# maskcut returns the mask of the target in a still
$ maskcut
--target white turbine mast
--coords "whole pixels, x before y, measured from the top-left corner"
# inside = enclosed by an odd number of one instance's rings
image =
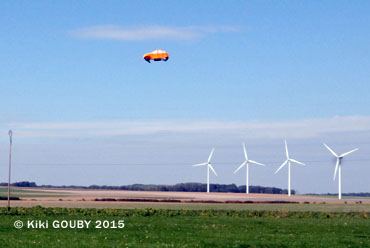
[[[287,164],[288,164],[288,196],[291,196],[291,166],[291,162],[302,165],[306,165],[304,163],[300,162],[289,157],[288,149],[287,145],[287,141],[285,140],[286,158],[287,158],[283,164],[276,170],[275,174]]]
[[[249,164],[254,164],[264,166],[264,164],[251,160],[248,159],[248,156],[246,150],[244,142],[243,144],[243,148],[245,160],[234,172],[234,174],[240,170],[243,166],[246,166],[246,194],[249,194]]]
[[[193,167],[200,166],[205,166],[206,164],[207,168],[207,193],[211,192],[210,191],[209,174],[210,174],[209,171],[211,169],[213,173],[217,176],[217,174],[211,164],[211,159],[214,152],[215,148],[213,148],[210,154],[207,162],[202,163],[193,165]]]
[[[336,158],[336,164],[334,173],[333,180],[335,180],[337,172],[338,170],[338,199],[342,199],[341,182],[341,174],[342,160],[345,156],[358,150],[360,150],[357,148],[352,150],[348,152],[346,152],[340,155],[337,155],[329,146],[324,143],[324,145]]]

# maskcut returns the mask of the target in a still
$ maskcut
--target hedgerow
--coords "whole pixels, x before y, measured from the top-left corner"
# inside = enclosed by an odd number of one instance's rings
[[[308,218],[323,219],[330,218],[328,219],[345,218],[362,218],[367,219],[370,213],[366,212],[311,212],[277,211],[255,210],[184,210],[177,210],[155,209],[151,208],[143,209],[117,209],[107,208],[103,209],[87,208],[47,208],[40,206],[30,208],[18,207],[11,208],[8,212],[8,208],[0,208],[0,215],[9,215],[20,216],[24,215],[43,216],[59,216],[63,215],[76,216],[131,216],[135,217],[140,216],[144,217],[157,216],[171,217],[192,216],[218,217],[222,216],[227,217],[252,218],[264,218],[268,217],[273,218]]]

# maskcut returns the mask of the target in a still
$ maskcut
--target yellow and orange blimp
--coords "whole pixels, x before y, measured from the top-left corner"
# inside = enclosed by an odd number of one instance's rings
[[[158,49],[153,51],[149,53],[148,53],[143,56],[144,60],[145,60],[150,63],[151,60],[158,61],[167,61],[169,59],[169,55],[166,51],[161,49]]]

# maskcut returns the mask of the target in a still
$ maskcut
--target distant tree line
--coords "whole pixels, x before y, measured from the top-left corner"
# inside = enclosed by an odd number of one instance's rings
[[[38,187],[35,182],[22,181],[20,182],[16,182],[11,184],[12,186],[21,187]],[[8,186],[8,183],[0,183],[0,186]]]
[[[359,197],[370,197],[370,192],[361,192],[359,193],[342,193],[342,196],[346,196]],[[330,193],[320,194],[316,194],[310,193],[305,195],[323,196],[336,196],[339,194]]]
[[[191,192],[206,192],[207,184],[195,183],[183,183],[172,185],[165,185],[143,184],[138,184],[118,186],[109,186],[105,185],[101,186],[97,185],[85,186],[77,186],[73,185],[65,186],[43,185],[39,186],[34,182],[23,181],[14,183],[11,185],[18,187],[28,187],[51,188],[71,188],[94,189],[117,190],[147,191],[168,191]],[[234,184],[210,184],[210,192],[220,192],[243,193],[247,190],[245,185],[238,186]],[[287,194],[287,190],[274,187],[253,186],[249,186],[249,192],[252,193],[280,194]],[[0,183],[0,186],[7,186],[7,183]],[[295,190],[292,190],[292,194],[295,194]]]
[[[181,184],[169,185],[152,185],[136,184],[124,186],[102,186],[92,185],[87,188],[94,189],[117,189],[122,190],[145,191],[169,191],[192,192],[205,192],[207,189],[207,185],[199,183],[179,183]],[[243,193],[247,190],[245,185],[239,186],[232,184],[210,184],[210,192],[220,192]],[[249,188],[250,193],[257,193],[280,194],[287,194],[287,190],[282,189],[273,187],[251,186]],[[293,189],[292,193],[295,194],[295,192]]]
[[[168,191],[191,192],[205,192],[207,185],[199,183],[183,183],[172,185],[139,184],[116,186],[99,185],[81,186],[70,185],[68,186],[41,185],[39,186],[34,182],[24,181],[16,182],[11,184],[12,186],[21,187],[28,187],[51,188],[65,188],[88,189],[94,189],[117,190],[147,191]],[[245,185],[238,186],[234,184],[210,184],[210,192],[220,192],[243,193],[247,190]],[[280,194],[287,194],[287,190],[274,187],[253,186],[249,186],[249,192],[252,193]],[[343,193],[342,196],[365,197],[370,197],[370,192],[362,192],[358,193]],[[337,196],[337,194],[332,193],[318,194],[310,193],[305,195],[330,196]],[[0,183],[0,186],[8,186],[8,183]],[[292,194],[296,194],[296,190],[292,190]]]

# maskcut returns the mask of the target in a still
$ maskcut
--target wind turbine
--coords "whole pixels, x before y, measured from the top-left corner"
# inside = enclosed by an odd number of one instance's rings
[[[209,181],[209,170],[211,169],[213,173],[217,176],[217,174],[212,166],[210,161],[211,161],[212,156],[214,152],[215,148],[213,148],[210,154],[207,162],[202,163],[193,165],[193,167],[199,166],[203,166],[206,165],[207,167],[207,193],[211,192],[209,190],[210,186]]]
[[[246,165],[246,194],[249,194],[249,163],[263,166],[265,165],[252,160],[249,160],[248,157],[245,147],[245,145],[243,142],[243,148],[244,152],[245,160],[234,172],[234,174],[238,171],[244,166]]]
[[[291,162],[296,163],[301,165],[305,165],[305,164],[296,160],[290,158],[289,156],[287,144],[287,142],[285,139],[285,143],[286,155],[287,159],[285,161],[276,171],[275,174],[281,169],[288,163],[288,196],[291,196],[291,178],[290,180],[291,174],[291,170],[290,165],[291,167]]]
[[[342,199],[341,186],[341,173],[342,161],[343,157],[349,154],[358,150],[360,150],[357,148],[352,150],[348,152],[344,153],[340,155],[337,155],[329,146],[324,143],[324,145],[336,158],[336,163],[333,180],[335,180],[337,171],[338,171],[338,199]]]

